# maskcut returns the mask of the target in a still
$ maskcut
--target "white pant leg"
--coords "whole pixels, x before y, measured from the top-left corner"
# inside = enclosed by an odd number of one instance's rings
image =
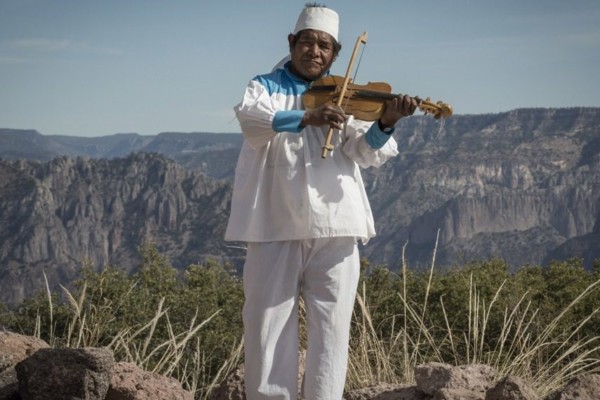
[[[308,340],[303,393],[306,400],[342,400],[347,368],[350,326],[360,272],[360,261],[357,246],[354,238],[343,237],[339,238],[316,239],[311,241],[311,248],[305,252],[305,266],[302,291],[307,311],[307,326]]]
[[[297,241],[249,243],[243,275],[245,301],[243,310],[245,359],[245,376],[246,396],[248,400],[271,399],[296,400],[298,391],[298,307],[300,280],[302,264],[301,242]]]

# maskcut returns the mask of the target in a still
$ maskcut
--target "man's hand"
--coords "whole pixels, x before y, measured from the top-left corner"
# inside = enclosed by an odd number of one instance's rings
[[[310,125],[319,126],[327,125],[332,128],[341,130],[347,118],[347,116],[341,108],[334,104],[324,104],[318,108],[311,110],[306,110],[301,125],[303,127]]]
[[[386,103],[384,114],[380,117],[379,122],[381,128],[393,128],[399,119],[414,114],[421,100],[417,97],[411,97],[408,95],[403,96],[394,98]]]

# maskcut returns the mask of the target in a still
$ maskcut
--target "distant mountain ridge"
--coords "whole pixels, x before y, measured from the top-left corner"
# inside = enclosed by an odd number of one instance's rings
[[[242,137],[240,133],[222,133],[218,134],[197,132],[188,133],[166,132],[153,136],[145,136],[134,133],[121,133],[109,136],[93,137],[83,137],[56,135],[43,135],[35,130],[24,130],[0,128],[0,159],[10,160],[23,159],[46,161],[62,156],[76,157],[107,158],[125,157],[132,153],[139,152],[153,152],[165,155],[188,167],[200,170],[209,169],[213,162],[206,163],[205,158],[213,161],[213,155],[222,153],[226,156],[230,155],[232,148],[235,157],[242,143]],[[211,175],[221,177],[232,173],[231,168],[227,172],[212,171]]]
[[[415,116],[401,120],[394,135],[398,143],[399,155],[380,168],[362,171],[374,215],[377,234],[360,252],[373,263],[398,268],[404,255],[409,267],[420,268],[430,265],[437,240],[436,266],[462,265],[466,262],[500,257],[516,268],[526,264],[545,265],[552,260],[581,257],[588,268],[600,257],[600,108],[538,108],[483,115],[455,115],[442,123],[428,116]],[[154,136],[122,134],[98,138],[79,138],[42,135],[35,131],[0,130],[0,285],[15,285],[14,299],[30,290],[35,281],[32,274],[44,265],[54,271],[56,279],[72,277],[83,257],[98,263],[118,263],[127,269],[135,265],[135,254],[141,240],[153,239],[178,266],[210,255],[239,261],[244,252],[227,247],[222,240],[227,219],[232,177],[242,141],[242,134],[165,133]]]

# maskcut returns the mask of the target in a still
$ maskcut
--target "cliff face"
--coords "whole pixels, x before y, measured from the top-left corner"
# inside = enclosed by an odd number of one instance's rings
[[[124,159],[102,160],[59,158],[47,163],[24,161],[8,162],[0,160],[0,223],[3,228],[0,234],[0,278],[3,288],[2,299],[18,300],[35,288],[43,287],[43,270],[52,282],[69,282],[87,259],[94,266],[117,265],[130,270],[138,265],[138,246],[148,241],[156,244],[160,251],[169,257],[175,266],[183,266],[201,261],[208,256],[219,257],[228,253],[222,242],[231,185],[188,170],[157,154],[136,154]]]
[[[528,264],[544,265],[554,259],[582,257],[587,267],[600,257],[600,108],[575,108],[567,109],[522,109],[495,115],[455,115],[443,123],[427,116],[416,116],[402,120],[395,134],[400,154],[380,168],[362,171],[379,234],[360,250],[373,264],[385,264],[392,270],[400,266],[403,248],[408,266],[416,268],[429,266],[437,243],[436,265],[443,266],[500,257],[516,268]],[[58,157],[49,162],[17,160],[0,162],[0,300],[15,301],[43,285],[43,270],[53,282],[70,282],[86,259],[97,267],[110,264],[133,270],[138,264],[137,249],[145,241],[151,241],[179,268],[211,256],[227,258],[239,266],[243,251],[226,247],[222,240],[227,219],[233,172],[242,135],[168,134],[142,138],[130,135],[101,138],[42,137],[34,131],[0,131],[0,143],[13,146],[0,148],[2,157],[15,159],[17,154],[38,155],[69,149],[67,153],[88,151],[92,154],[118,154],[121,145],[135,143],[164,155],[140,153],[119,159]]]
[[[383,262],[397,267],[402,247],[406,243],[406,257],[411,265],[429,265],[438,238],[437,263],[445,265],[500,256],[516,267],[529,263],[540,264],[558,247],[569,240],[575,244],[597,229],[600,204],[600,115],[599,109],[575,109],[541,110],[519,110],[495,116],[464,116],[447,120],[444,127],[432,119],[406,119],[399,127],[399,157],[379,170],[368,170],[366,174],[378,228],[378,237],[368,246],[367,254],[379,254]],[[567,255],[585,257],[590,263],[594,257],[600,257],[600,242],[595,247],[579,246],[579,251]]]

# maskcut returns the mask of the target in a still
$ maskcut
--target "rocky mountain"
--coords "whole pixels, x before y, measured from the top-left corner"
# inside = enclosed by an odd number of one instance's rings
[[[581,257],[588,268],[600,255],[600,108],[568,108],[560,109],[519,109],[504,113],[480,115],[456,115],[443,122],[424,115],[400,120],[396,134],[400,155],[378,169],[368,169],[363,172],[379,234],[360,249],[373,264],[386,264],[391,270],[400,267],[403,249],[408,266],[418,268],[430,265],[435,251],[436,266],[448,266],[500,256],[515,268],[528,264],[545,265],[552,260]],[[131,134],[92,138],[45,136],[33,131],[0,130],[0,207],[0,281],[3,299],[18,299],[42,282],[42,267],[55,281],[71,279],[86,258],[96,265],[115,264],[134,269],[138,246],[145,240],[151,240],[180,267],[208,256],[229,257],[239,264],[242,252],[225,246],[222,239],[227,217],[232,178],[242,135],[166,133],[148,137]]]
[[[455,116],[442,123],[427,117],[403,119],[398,127],[399,157],[377,170],[368,170],[365,174],[379,235],[370,242],[366,253],[393,267],[398,267],[403,247],[406,243],[406,258],[411,266],[430,265],[437,238],[436,263],[442,266],[499,256],[516,267],[528,264],[544,264],[553,259],[583,257],[588,267],[600,254],[600,108],[574,108],[570,109],[522,109],[495,115]]]
[[[7,302],[18,301],[35,289],[44,287],[43,270],[51,284],[70,282],[78,273],[83,264],[88,262],[97,268],[108,265],[117,265],[131,271],[139,264],[138,248],[146,242],[152,242],[178,268],[203,261],[206,257],[219,258],[226,256],[231,252],[222,241],[231,191],[230,183],[217,181],[201,173],[186,169],[161,155],[153,153],[137,153],[127,157],[108,160],[60,157],[48,162],[26,161],[0,161],[0,283],[2,287],[0,299]]]

